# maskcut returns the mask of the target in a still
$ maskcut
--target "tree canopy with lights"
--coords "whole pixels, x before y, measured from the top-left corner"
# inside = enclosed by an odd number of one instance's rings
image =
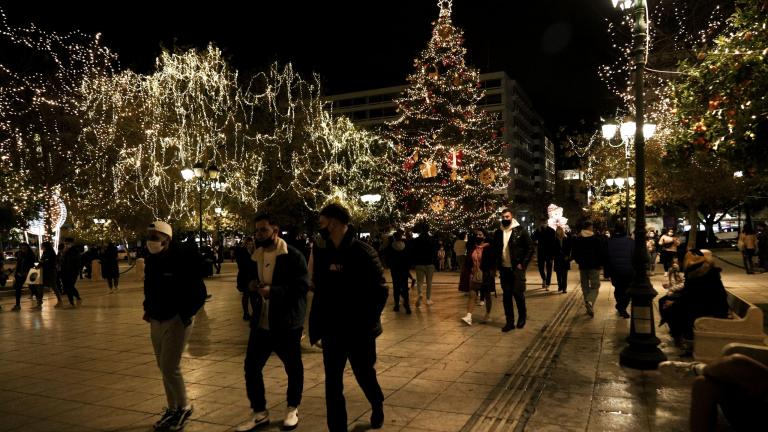
[[[462,31],[453,25],[451,18],[452,1],[439,0],[440,13],[437,21],[433,23],[432,36],[426,48],[414,62],[415,70],[408,78],[409,85],[397,101],[399,118],[389,124],[389,132],[394,145],[392,175],[389,189],[397,203],[395,207],[400,220],[409,225],[425,220],[438,229],[447,231],[491,224],[507,190],[510,169],[505,147],[500,137],[498,120],[480,109],[479,103],[485,94],[480,87],[478,70],[466,66]]]

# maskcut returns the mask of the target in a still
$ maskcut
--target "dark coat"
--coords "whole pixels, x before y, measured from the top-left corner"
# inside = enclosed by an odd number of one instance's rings
[[[516,226],[513,230],[508,242],[512,266],[514,268],[519,264],[525,269],[528,265],[533,255],[534,251],[533,243],[527,231],[520,226]],[[494,234],[492,246],[497,268],[502,268],[503,252],[504,247],[503,242],[503,230],[497,229]]]
[[[78,246],[72,245],[65,251],[59,254],[59,264],[58,268],[59,272],[59,276],[61,279],[70,283],[75,283],[80,275],[80,272],[83,266],[81,260],[81,256]]]
[[[434,265],[436,258],[436,248],[434,239],[431,235],[424,233],[409,242],[408,247],[410,248],[411,260],[412,265]]]
[[[34,266],[36,259],[34,253],[29,248],[25,254],[21,249],[16,254],[16,258],[17,260],[14,271],[15,277],[18,278],[26,279],[29,272]]]
[[[116,245],[112,245],[107,247],[100,257],[101,263],[101,274],[102,278],[107,279],[119,278],[118,253]]]
[[[625,235],[617,235],[607,240],[605,247],[605,260],[606,272],[612,276],[624,278],[630,277],[634,274],[633,259],[635,245],[635,241]]]
[[[43,285],[47,287],[54,287],[57,282],[57,254],[51,249],[47,249],[42,254],[40,258],[40,263],[43,273]]]
[[[570,267],[570,262],[572,259],[572,249],[573,237],[566,235],[562,240],[555,238],[554,267],[555,272],[569,271]]]
[[[661,323],[669,323],[670,333],[673,337],[683,337],[689,339],[693,338],[693,329],[695,320],[700,317],[728,318],[729,306],[727,302],[727,295],[720,276],[721,269],[714,266],[710,259],[687,268],[684,287],[670,296],[664,296],[659,299],[660,313],[662,319]]]
[[[309,278],[306,260],[300,251],[287,243],[283,243],[287,249],[278,254],[275,260],[275,265],[270,286],[268,312],[269,332],[279,332],[303,328],[306,315],[307,295],[309,284]],[[258,326],[261,313],[261,307],[262,297],[255,291],[249,291],[255,306],[251,321],[252,328]],[[260,279],[258,272],[259,264],[254,262],[253,280],[258,283]]]
[[[310,316],[309,330],[311,343],[315,343],[327,336],[346,338],[375,337],[382,333],[380,317],[388,297],[388,290],[383,273],[383,269],[376,251],[369,245],[355,238],[351,225],[338,248],[330,241],[317,240],[313,250],[313,267],[314,293]]]
[[[143,308],[150,318],[157,320],[168,320],[178,315],[185,323],[192,318],[203,305],[208,295],[201,271],[201,258],[197,250],[172,241],[168,249],[158,254],[148,254],[145,260],[144,299]]]
[[[581,231],[583,232],[574,240],[572,253],[573,257],[578,264],[581,270],[587,269],[596,270],[602,268],[605,253],[603,239],[597,235],[589,234],[585,235],[585,231]]]
[[[405,248],[401,250],[397,250],[393,246],[395,240],[391,240],[385,251],[385,258],[393,278],[397,277],[402,278],[406,278],[410,268],[412,267],[411,260],[410,246],[406,244]]]
[[[537,244],[537,257],[540,259],[550,259],[554,257],[557,249],[556,240],[556,234],[555,230],[548,226],[544,227],[540,227],[533,233],[532,240]]]
[[[234,253],[235,260],[237,264],[238,270],[236,281],[236,287],[238,291],[243,292],[248,291],[248,285],[251,280],[256,277],[257,271],[255,266],[255,262],[251,259],[251,253],[243,246],[239,246],[235,248]]]

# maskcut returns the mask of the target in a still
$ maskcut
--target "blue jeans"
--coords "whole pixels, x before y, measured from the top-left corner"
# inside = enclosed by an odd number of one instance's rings
[[[580,269],[580,279],[583,295],[585,302],[589,302],[593,306],[599,293],[600,283],[600,269]]]

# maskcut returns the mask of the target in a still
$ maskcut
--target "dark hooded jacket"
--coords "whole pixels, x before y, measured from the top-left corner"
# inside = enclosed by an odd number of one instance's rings
[[[388,296],[388,291],[378,253],[370,245],[355,238],[354,228],[350,225],[346,234],[337,249],[331,240],[316,239],[313,251],[313,269],[314,295],[309,320],[310,343],[314,343],[328,336],[343,338],[375,337],[383,333],[380,318]]]
[[[176,242],[171,242],[168,249],[158,254],[148,254],[146,258],[144,288],[145,299],[143,304],[145,312],[153,319],[162,321],[174,318],[177,314],[186,323],[194,316],[204,303],[208,295],[201,271],[202,260],[196,249]]]

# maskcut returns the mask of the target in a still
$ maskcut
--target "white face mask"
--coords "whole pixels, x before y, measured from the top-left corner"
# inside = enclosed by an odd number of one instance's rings
[[[155,254],[159,253],[164,250],[163,242],[161,241],[147,241],[147,247],[149,251],[151,254]]]

